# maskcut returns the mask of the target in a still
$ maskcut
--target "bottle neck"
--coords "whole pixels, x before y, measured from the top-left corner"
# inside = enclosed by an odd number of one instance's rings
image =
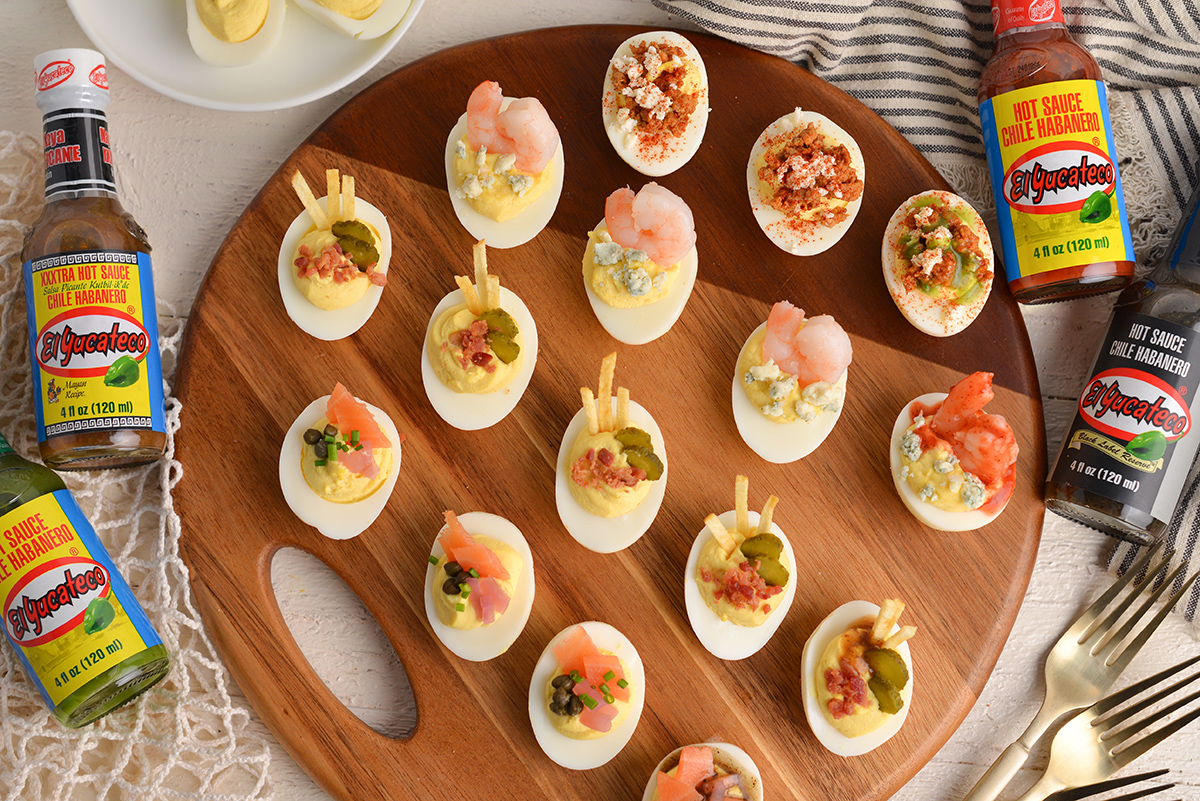
[[[1047,25],[1055,25],[1066,27],[1059,0],[991,0],[994,33],[997,39],[1006,33],[1018,29],[1038,28]]]
[[[43,118],[45,173],[45,193],[47,201],[65,196],[79,196],[83,193],[98,193],[116,196],[115,174],[113,166],[106,116],[102,109],[79,107],[48,111]]]

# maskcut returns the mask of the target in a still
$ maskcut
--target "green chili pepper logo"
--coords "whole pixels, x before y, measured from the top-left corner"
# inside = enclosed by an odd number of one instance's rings
[[[120,357],[110,365],[104,377],[103,381],[106,386],[121,388],[131,386],[139,380],[140,374],[140,367],[137,361],[132,356],[125,355]]]
[[[1155,461],[1163,457],[1165,453],[1167,442],[1165,435],[1158,431],[1147,431],[1136,436],[1127,444],[1126,450],[1135,456],[1146,461]]]
[[[84,612],[83,629],[85,634],[93,634],[107,627],[115,618],[115,611],[111,603],[106,598],[95,598],[89,604]]]
[[[1112,213],[1112,204],[1111,197],[1103,191],[1098,190],[1090,195],[1085,201],[1080,210],[1079,222],[1092,224],[1101,222],[1109,218]]]

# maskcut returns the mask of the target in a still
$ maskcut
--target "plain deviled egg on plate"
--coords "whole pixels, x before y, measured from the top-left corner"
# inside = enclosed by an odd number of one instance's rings
[[[302,9],[330,28],[344,35],[355,39],[366,40],[377,38],[390,32],[407,14],[411,5],[411,0],[292,0]]]
[[[245,66],[261,59],[277,44],[283,29],[286,6],[285,0],[262,0],[231,5],[213,0],[186,0],[187,32],[192,49],[203,62],[218,67],[234,67]]]

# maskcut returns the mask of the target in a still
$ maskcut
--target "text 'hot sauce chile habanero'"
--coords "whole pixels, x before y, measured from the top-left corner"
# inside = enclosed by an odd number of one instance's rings
[[[45,52],[35,59],[36,101],[43,114],[46,204],[41,216],[26,236],[22,257],[39,449],[46,464],[61,469],[85,469],[134,465],[157,460],[166,444],[163,391],[152,268],[145,233],[118,201],[105,110],[109,101],[107,75],[101,54],[81,48]]]
[[[984,143],[998,217],[1006,273],[1013,296],[1022,303],[1039,303],[1125,288],[1134,278],[1134,257],[1101,70],[1094,58],[1072,39],[1066,27],[1058,0],[992,0],[995,49],[981,76],[978,96]]]

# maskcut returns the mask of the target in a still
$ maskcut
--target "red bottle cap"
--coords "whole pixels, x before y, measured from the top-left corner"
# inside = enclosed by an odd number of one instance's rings
[[[1065,23],[1059,0],[991,0],[994,33],[998,35],[1011,29],[1050,23]]]

